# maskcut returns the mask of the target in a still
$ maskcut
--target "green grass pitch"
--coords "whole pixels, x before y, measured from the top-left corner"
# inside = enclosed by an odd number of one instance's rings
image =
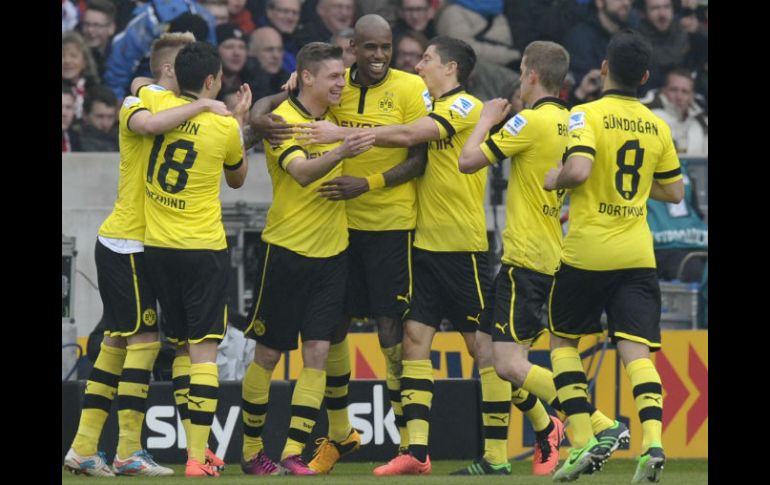
[[[62,475],[62,483],[67,485],[107,483],[117,485],[125,484],[156,483],[162,485],[189,485],[193,483],[220,483],[230,485],[285,485],[299,483],[318,483],[340,485],[400,484],[455,485],[476,483],[480,485],[501,484],[542,484],[553,483],[549,477],[536,477],[531,475],[531,461],[512,462],[513,472],[511,476],[478,477],[460,476],[447,476],[453,471],[470,463],[466,461],[438,461],[433,463],[432,474],[427,476],[374,477],[371,473],[372,469],[380,463],[339,463],[329,476],[311,477],[256,477],[243,475],[238,464],[228,464],[222,476],[214,481],[185,479],[183,465],[171,465],[177,475],[170,477],[124,477],[108,478],[86,477],[75,475],[63,470]],[[661,482],[676,485],[702,485],[708,483],[708,460],[682,459],[669,459],[666,464]],[[613,485],[630,483],[635,467],[635,460],[609,460],[602,472],[589,476],[581,476],[577,483],[589,485]]]

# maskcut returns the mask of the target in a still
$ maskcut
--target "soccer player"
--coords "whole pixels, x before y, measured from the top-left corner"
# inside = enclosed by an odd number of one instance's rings
[[[273,187],[273,199],[262,236],[265,245],[260,247],[261,268],[249,325],[244,335],[257,341],[253,362],[249,365],[243,380],[243,421],[244,431],[242,468],[245,474],[262,475],[278,474],[280,469],[265,455],[261,434],[265,424],[271,377],[282,352],[296,349],[298,333],[302,338],[303,367],[294,389],[291,402],[291,418],[288,437],[281,455],[280,467],[295,475],[314,475],[316,471],[307,467],[300,456],[313,428],[324,397],[324,388],[327,383],[327,357],[332,336],[343,317],[348,268],[347,256],[348,230],[344,203],[323,198],[316,192],[322,183],[343,173],[341,160],[354,157],[371,147],[375,136],[363,133],[348,136],[342,144],[300,144],[293,138],[275,145],[265,141],[266,160]],[[274,112],[290,124],[331,117],[328,108],[339,103],[346,84],[341,47],[314,41],[304,46],[297,55],[299,93],[280,104]]]
[[[606,310],[609,335],[616,345],[630,380],[643,431],[642,449],[632,483],[659,481],[665,460],[662,444],[662,390],[660,378],[649,353],[660,349],[660,298],[651,233],[647,223],[645,207],[648,197],[675,204],[682,200],[684,191],[679,162],[669,127],[637,100],[637,89],[649,79],[648,67],[652,52],[651,43],[636,31],[625,29],[612,36],[601,69],[604,90],[601,99],[573,108],[570,113],[568,150],[563,167],[549,169],[543,187],[548,190],[571,189],[570,228],[565,240],[561,264],[555,275],[549,302],[549,325],[551,333],[551,361],[559,399],[574,429],[573,444],[568,459],[554,475],[554,481],[572,481],[604,459],[609,451],[593,436],[587,401],[586,376],[577,348],[581,336],[601,333],[600,316]]]
[[[229,114],[222,102],[206,99],[155,113],[150,112],[138,97],[126,97],[120,111],[120,163],[117,200],[111,213],[99,229],[95,250],[99,289],[104,308],[105,335],[100,352],[88,381],[78,430],[74,441],[65,458],[64,466],[77,473],[96,476],[131,475],[172,475],[174,470],[158,465],[141,445],[141,432],[151,371],[160,348],[157,320],[155,293],[149,284],[144,261],[143,244],[145,227],[144,204],[143,143],[146,135],[158,135],[175,127],[201,112],[209,110],[222,114]],[[177,88],[173,72],[160,67],[172,61],[181,47],[195,40],[191,34],[163,34],[154,45],[151,66],[159,86],[169,89]],[[98,442],[116,392],[118,396],[119,441],[112,469],[108,466],[104,452],[97,452]]]
[[[221,220],[220,185],[223,167],[227,184],[236,189],[245,181],[247,167],[238,120],[210,113],[201,113],[164,135],[156,136],[153,142],[145,179],[145,214],[147,221],[145,236],[145,251],[150,279],[167,319],[167,336],[172,342],[189,343],[190,367],[190,383],[188,397],[189,432],[186,476],[218,476],[219,472],[206,462],[206,445],[217,402],[218,376],[216,362],[217,344],[225,335],[227,318],[226,295],[229,261],[224,230]],[[180,95],[164,95],[152,100],[156,110],[188,104],[199,98],[215,98],[221,87],[222,65],[216,49],[208,43],[194,42],[184,47],[178,54],[174,64]],[[251,105],[251,92],[244,86],[242,100],[245,105]]]
[[[434,101],[431,114],[407,125],[393,125],[373,128],[377,138],[374,145],[391,146],[407,146],[430,141],[425,175],[417,181],[418,208],[414,248],[414,293],[405,324],[402,395],[405,415],[410,434],[409,454],[402,455],[374,471],[379,475],[429,473],[430,466],[427,456],[429,414],[432,398],[433,373],[429,358],[432,339],[443,317],[447,316],[461,333],[480,370],[482,387],[485,452],[483,457],[455,474],[511,474],[506,454],[508,419],[512,394],[510,384],[500,379],[493,368],[490,322],[485,308],[490,302],[490,284],[487,267],[488,247],[483,200],[487,169],[470,176],[457,172],[457,158],[478,120],[482,102],[464,91],[463,87],[475,64],[475,52],[465,42],[447,37],[438,37],[431,40],[417,68],[418,75],[424,79]],[[539,432],[558,434],[542,404],[532,398],[525,410]],[[316,124],[312,129],[318,136],[338,138],[355,129]],[[545,440],[546,454],[550,453],[549,442]]]
[[[551,371],[529,363],[528,355],[529,348],[545,331],[541,322],[542,312],[561,253],[562,232],[559,217],[565,191],[549,192],[542,189],[539,182],[550,168],[555,167],[564,154],[567,144],[568,109],[558,94],[569,67],[569,55],[563,47],[553,42],[535,41],[527,46],[523,54],[520,93],[522,101],[530,107],[500,125],[511,108],[507,100],[497,99],[486,103],[479,121],[465,145],[459,160],[460,171],[471,173],[511,157],[511,173],[507,192],[506,225],[503,238],[504,252],[501,267],[495,281],[495,297],[492,304],[495,371],[519,389],[519,399],[533,403],[536,395],[562,413],[564,409],[558,400]],[[550,475],[555,469],[559,461],[558,450],[563,434],[563,423],[555,417],[532,416],[531,420],[536,431],[536,444],[532,470],[535,475]],[[599,439],[606,440],[613,452],[630,438],[627,427],[592,409],[592,423]],[[546,435],[554,426],[557,431]]]
[[[309,466],[320,473],[328,473],[340,457],[360,447],[361,436],[350,425],[347,409],[348,390],[351,368],[346,334],[353,316],[372,316],[377,323],[379,342],[386,361],[386,383],[399,432],[401,451],[409,444],[402,411],[400,394],[402,317],[408,306],[412,285],[410,268],[412,235],[416,219],[415,183],[394,168],[406,159],[424,159],[425,146],[408,148],[373,148],[360,156],[343,161],[342,176],[325,182],[320,189],[334,200],[356,197],[345,202],[350,237],[348,286],[345,305],[346,315],[332,341],[328,359],[326,397],[329,422],[329,436],[319,445]],[[345,71],[346,86],[339,104],[329,108],[340,126],[361,127],[410,123],[426,115],[430,104],[429,94],[423,81],[417,76],[389,67],[392,54],[392,34],[388,21],[377,15],[364,15],[355,23],[353,45],[357,62]],[[344,197],[340,195],[344,186],[346,193]]]

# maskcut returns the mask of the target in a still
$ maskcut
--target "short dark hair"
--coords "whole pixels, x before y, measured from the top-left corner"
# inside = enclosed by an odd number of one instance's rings
[[[113,1],[107,0],[88,0],[86,3],[86,10],[92,10],[100,12],[104,14],[108,17],[111,22],[115,22],[116,14],[116,7]]]
[[[299,51],[296,58],[297,66],[298,80],[301,87],[302,83],[301,76],[302,71],[306,69],[315,75],[318,71],[319,64],[324,61],[332,59],[342,60],[342,47],[323,42],[311,42],[302,47]]]
[[[105,86],[101,85],[97,85],[90,89],[85,96],[83,107],[84,113],[91,113],[94,102],[100,102],[108,106],[117,107],[117,99],[113,91]]]
[[[526,57],[526,68],[536,71],[540,84],[550,93],[558,93],[562,86],[564,80],[569,69],[570,59],[569,54],[564,47],[555,42],[547,41],[532,41],[524,50],[522,57]]]
[[[673,68],[668,71],[665,76],[664,87],[668,84],[671,76],[677,76],[688,79],[694,84],[695,82],[692,71],[686,68]]]
[[[167,32],[192,32],[197,41],[207,41],[209,34],[209,26],[206,20],[199,15],[188,12],[184,12],[170,22]]]
[[[407,38],[412,40],[418,43],[424,51],[428,44],[428,40],[426,36],[421,32],[416,31],[412,29],[405,31],[399,36],[395,40],[394,44],[396,47],[396,51],[398,48],[398,46],[403,39]]]
[[[206,78],[210,75],[217,76],[221,70],[222,64],[216,47],[206,42],[197,41],[187,45],[179,51],[175,60],[174,67],[180,91],[198,92],[202,90]]]
[[[464,41],[456,38],[445,36],[437,36],[430,40],[426,47],[435,46],[435,49],[439,56],[442,64],[446,64],[454,61],[457,65],[457,73],[458,81],[461,85],[465,85],[475,66],[477,57],[473,48]]]
[[[640,85],[643,77],[649,66],[652,55],[652,46],[649,40],[640,33],[632,29],[624,28],[613,35],[607,49],[607,56],[610,78],[623,89],[635,91]]]

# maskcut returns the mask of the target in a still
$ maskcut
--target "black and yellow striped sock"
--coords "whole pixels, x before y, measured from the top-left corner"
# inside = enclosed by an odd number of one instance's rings
[[[190,371],[191,361],[189,355],[184,354],[176,356],[172,364],[172,380],[175,404],[187,438],[188,446],[190,437],[190,420],[188,410],[188,399],[190,383]]]
[[[536,396],[525,389],[521,388],[512,387],[511,401],[527,418],[533,426],[533,430],[537,432],[541,432],[549,428],[552,424],[550,417],[543,404]]]
[[[507,462],[507,442],[511,401],[511,383],[500,378],[495,371],[494,367],[486,367],[479,370],[481,384],[482,404],[482,417],[484,436],[484,457],[489,463],[497,465]]]
[[[77,433],[71,447],[81,456],[88,456],[96,454],[101,433],[117,390],[127,350],[109,346],[102,342],[99,354],[86,384],[84,399]]]
[[[400,379],[402,375],[402,345],[398,344],[391,347],[381,349],[385,357],[386,365],[386,386],[388,390],[391,407],[394,411],[395,423],[399,431],[400,439],[400,448],[405,448],[409,446],[409,434],[404,417],[401,399],[401,386]]]
[[[640,358],[629,363],[626,367],[626,371],[631,381],[635,401],[643,431],[642,452],[646,451],[652,443],[661,443],[662,429],[663,400],[661,379],[652,361],[648,358]]]
[[[117,447],[117,454],[119,458],[125,459],[135,452],[142,450],[141,441],[141,433],[145,412],[151,374],[152,369],[161,347],[160,341],[132,344],[127,346],[127,352],[118,389],[118,405],[119,439]]]
[[[554,375],[554,381],[560,403],[564,411],[569,418],[573,434],[572,442],[573,448],[583,448],[593,436],[587,390],[587,380],[577,348],[571,347],[562,347],[551,351],[551,358]]]
[[[267,409],[271,380],[273,370],[264,369],[253,360],[247,369],[242,381],[242,415],[244,434],[242,448],[242,455],[245,461],[250,460],[264,448],[263,441],[261,437],[266,419]]]
[[[291,402],[291,417],[287,440],[281,456],[281,460],[293,455],[301,454],[314,427],[322,404],[326,378],[326,370],[304,367],[301,372],[295,386]]]
[[[430,413],[433,394],[433,385],[434,381],[432,364],[430,360],[403,360],[403,375],[401,379],[401,397],[406,425],[409,432],[409,452],[421,462],[426,462],[429,433]]]
[[[207,445],[211,427],[218,400],[218,369],[216,364],[212,362],[191,364],[190,369],[190,387],[188,399],[188,411],[190,419],[190,433],[188,437],[188,458],[196,460],[201,463],[205,463],[205,449]]]
[[[327,369],[325,394],[328,422],[328,435],[331,440],[341,442],[346,438],[352,429],[349,419],[347,407],[348,403],[348,390],[351,372],[348,341],[347,337],[339,343],[330,346],[327,362]]]

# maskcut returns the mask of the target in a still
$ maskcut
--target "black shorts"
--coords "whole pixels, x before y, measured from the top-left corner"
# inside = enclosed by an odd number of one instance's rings
[[[494,330],[491,335],[494,342],[513,342],[524,345],[531,345],[540,335],[546,331],[543,321],[545,314],[544,308],[552,285],[553,276],[537,272],[529,269],[503,264],[495,280],[495,293],[493,315]]]
[[[227,287],[230,268],[230,258],[227,250],[198,250],[145,247],[146,261],[153,286],[156,290],[163,315],[163,330],[168,340],[176,344],[191,343],[198,343],[205,339],[221,340],[225,336],[227,320]]]
[[[660,333],[661,295],[655,268],[638,268],[603,271],[592,271],[579,269],[563,263],[555,275],[550,297],[549,310],[549,327],[554,334],[561,337],[574,339],[586,335],[603,333],[600,320],[603,309],[607,314],[609,335],[613,340],[624,339],[646,344],[652,351],[660,349]]]
[[[405,319],[411,319],[438,329],[443,317],[447,318],[452,324],[455,330],[462,332],[474,332],[479,329],[489,334],[489,322],[487,306],[490,302],[491,288],[487,262],[488,252],[432,252],[413,247],[414,279],[414,290],[410,308],[407,312]]]
[[[103,305],[103,318],[106,335],[114,337],[128,337],[139,333],[158,332],[158,323],[155,293],[150,282],[146,271],[144,253],[120,254],[109,249],[97,239],[95,247],[95,259],[99,291]]]
[[[409,305],[412,287],[411,272],[411,248],[413,237],[413,231],[363,231],[350,229],[349,234],[350,245],[348,249],[349,265],[349,276],[346,297],[345,309],[348,316],[355,317],[375,317],[386,316],[396,318],[401,318]]]
[[[297,339],[299,333],[303,341],[316,340],[331,341],[334,331],[344,317],[344,302],[348,271],[347,251],[334,256],[325,258],[309,258],[277,245],[261,243],[259,247],[260,264],[254,292],[254,302],[250,311],[249,323],[245,335],[272,349],[285,351],[298,348]]]

